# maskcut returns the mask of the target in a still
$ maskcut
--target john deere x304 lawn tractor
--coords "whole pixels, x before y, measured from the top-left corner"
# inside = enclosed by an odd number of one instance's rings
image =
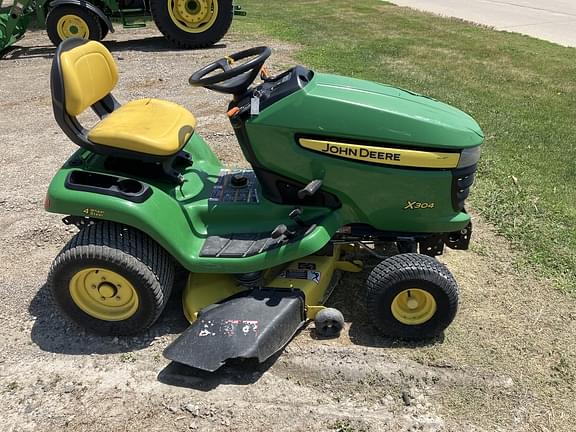
[[[308,320],[314,320],[317,336],[337,336],[345,323],[340,311],[322,306],[333,289],[336,273],[362,271],[362,262],[353,258],[358,248],[377,255],[380,242],[396,243],[400,253],[381,261],[369,274],[362,300],[372,324],[385,335],[409,339],[434,337],[452,322],[458,306],[458,286],[447,268],[434,259],[444,248],[467,249],[471,233],[471,220],[464,207],[474,177],[484,135],[475,121],[465,113],[430,98],[387,85],[316,72],[298,65],[276,76],[268,76],[263,67],[271,52],[267,47],[252,48],[215,61],[192,74],[189,84],[232,95],[226,111],[250,169],[225,168],[196,130],[195,116],[177,104],[152,98],[131,101],[122,105],[111,95],[119,76],[111,54],[98,42],[70,38],[60,45],[53,63],[51,81],[54,115],[63,132],[80,147],[54,176],[46,197],[45,210],[66,215],[64,222],[80,229],[55,259],[47,281],[62,312],[88,330],[105,335],[127,335],[145,331],[159,318],[171,293],[177,265],[190,272],[182,296],[184,314],[192,325],[164,351],[168,359],[212,372],[229,359],[256,358],[261,362],[280,350]],[[91,129],[84,128],[76,117],[89,107],[102,119]]]
[[[99,41],[105,38],[109,32],[114,32],[113,21],[120,21],[125,28],[145,27],[147,18],[152,17],[158,28],[170,42],[181,48],[198,48],[211,45],[219,41],[229,29],[234,14],[245,15],[238,6],[233,6],[233,0],[55,0],[0,0],[0,53],[19,39],[24,36],[30,22],[34,19],[40,27],[45,26],[50,40],[56,45],[65,39],[74,37]]]

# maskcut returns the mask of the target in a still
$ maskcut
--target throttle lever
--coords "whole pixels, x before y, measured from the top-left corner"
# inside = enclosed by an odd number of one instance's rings
[[[280,224],[272,231],[271,236],[273,239],[277,239],[283,236],[288,239],[292,238],[294,237],[296,233],[292,231],[289,230],[285,224]]]
[[[289,218],[295,221],[299,226],[304,227],[306,227],[310,226],[301,218],[301,216],[303,212],[302,208],[296,207],[289,214]]]
[[[298,198],[301,199],[301,200],[314,195],[321,187],[323,183],[323,181],[319,179],[315,179],[308,183],[304,188],[299,190],[297,194]]]

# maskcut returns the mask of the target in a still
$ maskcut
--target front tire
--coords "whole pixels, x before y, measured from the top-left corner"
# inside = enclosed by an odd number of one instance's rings
[[[153,19],[161,33],[173,44],[178,47],[188,49],[208,47],[219,41],[226,33],[230,27],[233,17],[233,7],[232,0],[150,0],[150,7]]]
[[[46,20],[46,30],[49,37],[53,44],[57,46],[65,39],[75,37],[99,41],[102,40],[104,33],[100,18],[88,9],[72,5],[64,5],[55,7],[49,11]]]
[[[48,283],[54,300],[64,314],[82,327],[92,332],[103,335],[129,335],[146,330],[158,319],[168,301],[174,280],[174,262],[167,252],[145,234],[133,228],[110,222],[100,222],[83,227],[67,244],[53,262],[48,279]]]
[[[369,276],[367,286],[366,303],[368,315],[374,325],[385,335],[405,339],[424,339],[438,336],[454,320],[458,307],[458,285],[446,266],[428,256],[414,253],[405,253],[388,258],[375,267]]]

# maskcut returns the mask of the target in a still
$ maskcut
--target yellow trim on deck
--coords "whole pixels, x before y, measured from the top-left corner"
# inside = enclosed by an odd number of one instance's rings
[[[278,289],[299,289],[305,294],[306,314],[308,319],[314,319],[317,313],[324,308],[323,304],[331,293],[333,287],[331,283],[335,270],[357,272],[362,270],[362,261],[349,262],[340,260],[342,253],[342,246],[335,245],[333,254],[328,256],[311,255],[289,263],[281,272],[274,276],[271,271],[265,271],[263,276],[265,288]],[[200,311],[206,307],[247,289],[240,285],[234,275],[224,274],[209,274],[191,273],[183,293],[183,302],[184,312],[189,322],[194,322],[197,318]]]

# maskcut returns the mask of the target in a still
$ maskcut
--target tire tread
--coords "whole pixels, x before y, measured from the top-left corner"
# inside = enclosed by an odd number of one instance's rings
[[[458,308],[459,289],[456,281],[446,266],[431,257],[415,253],[406,253],[392,256],[383,261],[374,268],[367,279],[366,304],[366,309],[374,324],[379,330],[388,335],[408,339],[419,339],[436,336],[441,332],[451,323],[455,316]],[[384,321],[380,318],[380,304],[382,293],[387,289],[407,280],[424,280],[438,286],[446,297],[448,311],[445,316],[437,317],[432,325],[407,326],[399,322]]]
[[[53,262],[48,278],[48,286],[55,302],[66,315],[71,316],[63,306],[63,301],[58,297],[62,295],[56,284],[56,278],[63,269],[72,264],[84,261],[97,260],[107,261],[136,275],[143,284],[144,288],[152,294],[153,302],[152,312],[146,315],[143,320],[120,322],[118,326],[103,326],[108,329],[107,334],[132,334],[150,327],[158,318],[162,312],[170,295],[174,279],[175,267],[172,259],[167,252],[145,234],[131,227],[106,221],[92,224],[82,228],[65,246]],[[78,319],[78,315],[70,317],[84,327],[90,322]],[[87,327],[91,330],[100,332],[98,328]]]

